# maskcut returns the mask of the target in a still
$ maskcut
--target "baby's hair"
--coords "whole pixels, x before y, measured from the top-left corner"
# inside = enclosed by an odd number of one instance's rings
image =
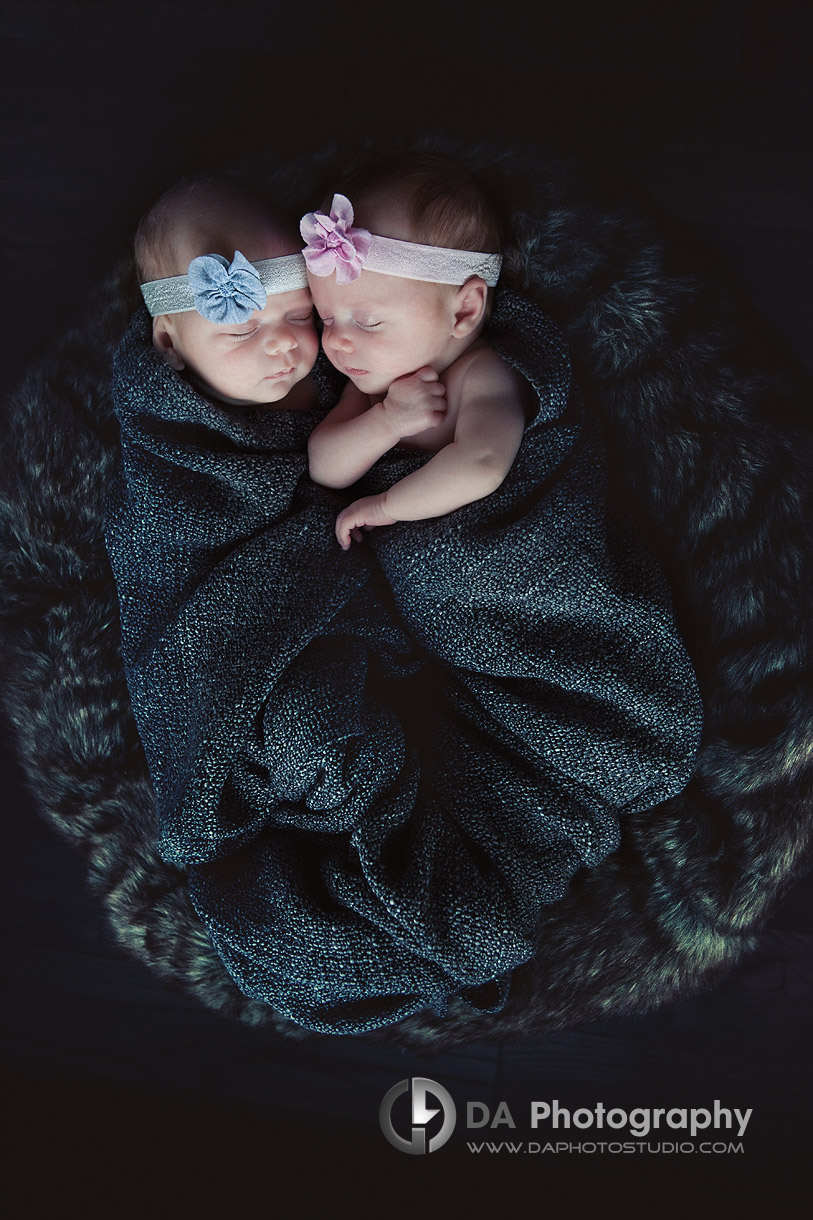
[[[503,252],[503,228],[498,214],[482,185],[464,166],[444,154],[419,151],[407,151],[380,155],[350,171],[341,189],[354,207],[354,224],[375,230],[377,211],[386,209],[395,201],[406,209],[411,241],[448,248],[499,254]],[[488,288],[484,318],[488,320],[492,311],[494,290]]]
[[[411,240],[424,244],[502,254],[503,232],[499,217],[481,184],[465,167],[446,155],[429,152],[396,152],[379,156],[351,170],[342,189],[353,205],[357,224],[366,227],[365,215],[394,200],[405,206],[411,227]]]
[[[186,266],[179,266],[178,246],[180,234],[192,232],[200,254],[220,254],[231,259],[247,232],[265,232],[271,229],[278,238],[279,253],[292,253],[301,246],[296,229],[289,217],[275,207],[250,183],[225,175],[197,175],[184,177],[165,192],[140,220],[135,236],[134,247],[137,274],[140,283],[186,273]],[[266,257],[275,256],[270,250]]]

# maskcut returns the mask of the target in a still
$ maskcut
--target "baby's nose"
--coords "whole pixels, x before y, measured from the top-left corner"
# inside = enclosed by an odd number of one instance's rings
[[[333,349],[347,352],[352,350],[352,343],[348,333],[335,325],[331,326],[329,341],[330,345]]]
[[[269,336],[266,342],[266,350],[271,354],[283,353],[291,350],[297,346],[296,338],[292,332],[280,331]]]

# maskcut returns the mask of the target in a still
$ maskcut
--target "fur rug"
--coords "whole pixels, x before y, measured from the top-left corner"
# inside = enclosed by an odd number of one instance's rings
[[[692,782],[680,797],[626,820],[621,851],[577,879],[567,897],[540,914],[537,957],[516,972],[507,1006],[497,1015],[482,1015],[459,1003],[444,1020],[421,1014],[367,1038],[407,1047],[442,1049],[480,1038],[508,1037],[560,1029],[606,1016],[642,1013],[715,982],[747,952],[785,889],[810,861],[813,777],[810,596],[813,554],[807,378],[712,257],[623,187],[544,154],[455,148],[487,180],[509,214],[515,241],[505,272],[507,284],[533,295],[566,331],[587,402],[607,423],[617,490],[649,525],[675,590],[679,623],[696,668],[705,705],[704,743]],[[3,704],[27,782],[42,814],[86,855],[90,880],[122,945],[167,980],[218,1012],[298,1038],[317,1038],[237,991],[192,909],[184,874],[163,863],[154,849],[155,807],[119,659],[117,603],[102,539],[103,508],[118,440],[108,392],[113,351],[139,298],[129,263],[105,283],[82,320],[29,375],[7,406],[2,465]],[[300,213],[322,199],[345,152],[335,148],[279,173],[260,160],[244,168]]]

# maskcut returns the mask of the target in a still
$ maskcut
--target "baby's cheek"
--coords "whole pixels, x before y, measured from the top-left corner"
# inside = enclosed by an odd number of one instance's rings
[[[312,330],[307,333],[302,344],[303,352],[303,356],[313,364],[317,358],[320,344],[319,337],[314,327]]]

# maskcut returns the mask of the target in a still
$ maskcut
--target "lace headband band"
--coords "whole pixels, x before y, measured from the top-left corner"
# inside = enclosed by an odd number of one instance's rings
[[[306,263],[300,253],[250,263],[239,251],[235,251],[231,265],[222,255],[204,255],[191,260],[187,275],[151,281],[140,286],[147,309],[152,317],[195,310],[208,320],[219,324],[244,322],[256,310],[265,309],[267,297],[307,287]]]
[[[335,270],[337,284],[346,284],[358,278],[363,269],[405,278],[460,286],[473,276],[480,276],[489,288],[497,285],[503,258],[497,254],[432,246],[378,236],[353,225],[354,212],[350,202],[344,195],[334,194],[329,215],[322,212],[307,213],[300,221],[300,232],[306,244],[303,253],[309,272],[320,277],[329,276]]]

